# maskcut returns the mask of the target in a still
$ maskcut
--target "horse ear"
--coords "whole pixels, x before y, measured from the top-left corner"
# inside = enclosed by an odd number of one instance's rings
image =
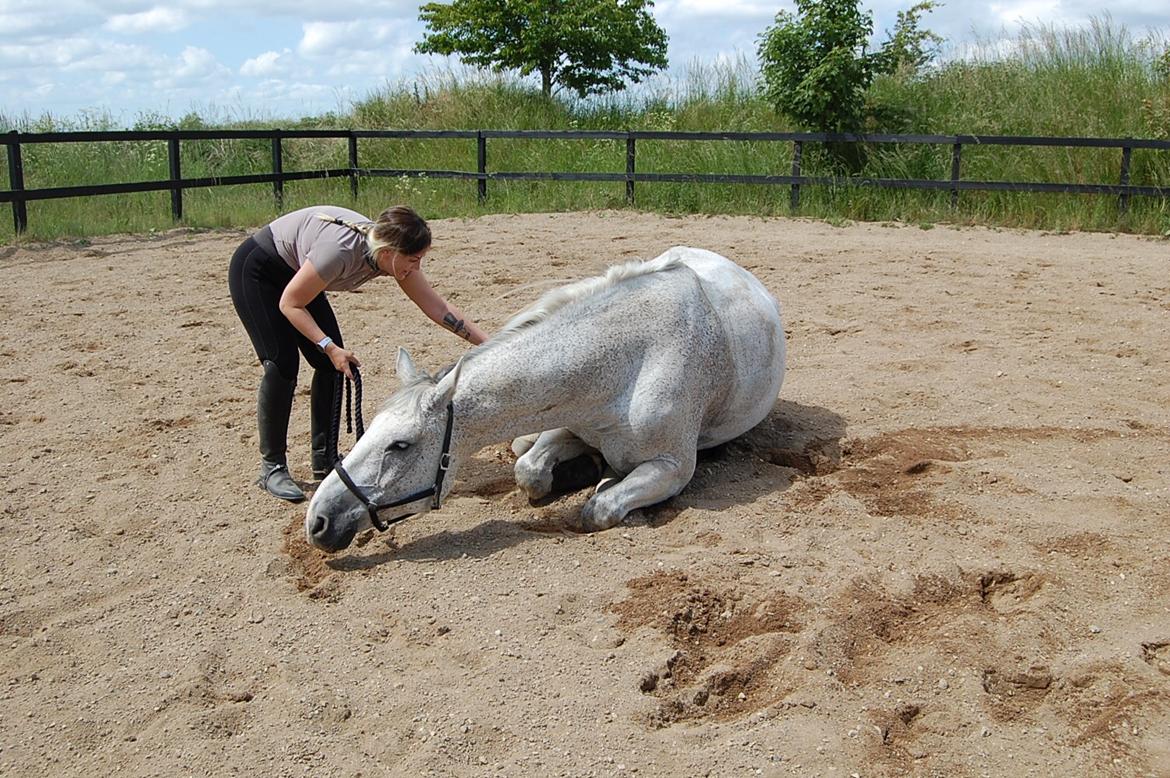
[[[401,383],[405,384],[415,379],[418,375],[418,371],[411,358],[407,350],[403,347],[399,347],[397,356],[396,371],[398,377]]]
[[[462,358],[438,381],[435,392],[433,396],[433,401],[436,406],[445,405],[450,402],[455,391],[462,366]]]

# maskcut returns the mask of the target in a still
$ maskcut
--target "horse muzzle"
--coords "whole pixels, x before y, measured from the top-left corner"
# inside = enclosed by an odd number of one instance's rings
[[[305,535],[309,543],[315,547],[330,553],[345,549],[351,544],[361,525],[366,512],[360,510],[331,515],[319,510],[309,510],[305,520]]]

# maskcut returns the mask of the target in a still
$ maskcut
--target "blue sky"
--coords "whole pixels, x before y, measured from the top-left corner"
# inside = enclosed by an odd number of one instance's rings
[[[92,111],[128,125],[143,115],[179,116],[193,110],[208,118],[290,118],[348,109],[349,105],[382,87],[450,71],[463,72],[456,60],[416,55],[411,51],[425,29],[418,21],[418,3],[395,0],[350,0],[335,4],[317,0],[129,0],[0,0],[0,115],[77,117]],[[988,3],[952,0],[926,17],[926,26],[946,37],[951,57],[975,44],[987,45],[1016,36],[1022,24],[1084,25],[1108,12],[1116,26],[1125,25],[1138,40],[1152,34],[1162,43],[1170,39],[1170,4],[1139,0],[1119,0],[1109,5],[1059,0],[1008,0]],[[746,59],[754,64],[757,38],[780,10],[792,10],[793,3],[752,0],[658,0],[653,13],[670,38],[668,84],[695,65]],[[873,12],[879,40],[910,1],[862,3]]]

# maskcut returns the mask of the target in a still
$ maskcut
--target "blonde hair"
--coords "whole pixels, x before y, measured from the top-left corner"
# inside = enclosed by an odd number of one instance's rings
[[[379,251],[389,248],[403,255],[414,256],[428,248],[432,241],[431,233],[426,221],[417,212],[406,206],[394,206],[383,211],[374,222],[353,222],[323,213],[316,213],[317,218],[347,227],[365,236],[369,258],[374,259]]]

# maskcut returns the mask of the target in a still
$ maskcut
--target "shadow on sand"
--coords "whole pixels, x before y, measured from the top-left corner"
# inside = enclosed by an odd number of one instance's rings
[[[767,417],[753,429],[730,442],[700,452],[694,478],[680,494],[660,504],[634,512],[626,522],[662,526],[688,507],[723,510],[787,490],[800,477],[830,473],[841,466],[841,440],[847,431],[845,418],[825,408],[779,399]],[[485,558],[504,548],[541,539],[551,540],[572,534],[573,518],[580,507],[581,497],[572,495],[553,501],[541,520],[520,522],[493,519],[466,530],[440,532],[413,540],[401,546],[370,554],[351,553],[328,560],[328,567],[341,571],[368,569],[392,560],[426,562],[467,557]],[[485,496],[498,496],[513,489],[506,463],[476,461],[467,463],[457,490]]]

